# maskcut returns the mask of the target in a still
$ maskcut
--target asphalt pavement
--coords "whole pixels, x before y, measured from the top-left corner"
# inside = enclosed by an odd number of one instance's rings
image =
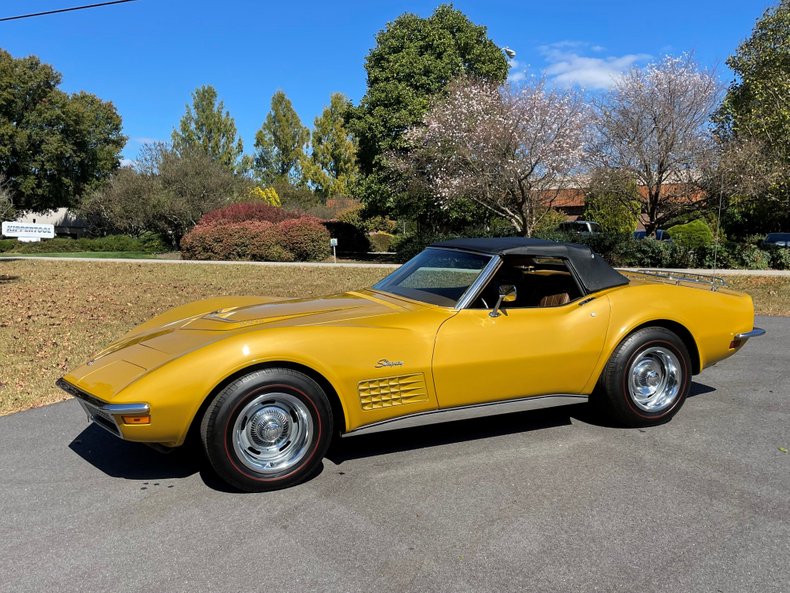
[[[695,377],[691,398],[669,424],[647,429],[617,429],[578,405],[342,439],[331,451],[320,474],[301,486],[272,493],[242,494],[225,490],[187,449],[164,456],[142,445],[125,443],[90,425],[74,400],[0,418],[0,591],[7,592],[304,592],[593,592],[790,592],[790,331],[790,318],[760,318],[756,320],[769,334],[750,341],[740,353]]]

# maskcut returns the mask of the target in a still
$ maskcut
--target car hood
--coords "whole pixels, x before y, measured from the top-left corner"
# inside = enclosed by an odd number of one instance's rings
[[[266,328],[345,324],[354,323],[368,324],[370,319],[405,311],[415,306],[371,291],[361,291],[320,298],[280,300],[251,297],[231,297],[197,302],[171,310],[134,329],[99,353],[90,361],[65,376],[66,381],[101,399],[109,400],[122,389],[144,374],[174,359],[239,332]]]

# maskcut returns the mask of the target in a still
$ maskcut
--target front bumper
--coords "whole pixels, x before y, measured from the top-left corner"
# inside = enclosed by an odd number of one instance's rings
[[[88,419],[118,437],[125,438],[120,426],[130,420],[132,424],[138,423],[131,419],[150,419],[150,406],[146,403],[118,404],[108,404],[97,398],[79,389],[61,378],[56,381],[56,385],[77,399],[87,415]]]

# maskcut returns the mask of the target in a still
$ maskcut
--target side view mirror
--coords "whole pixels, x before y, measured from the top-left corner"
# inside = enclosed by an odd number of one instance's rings
[[[513,285],[500,285],[498,290],[499,294],[497,302],[494,308],[490,313],[490,317],[496,317],[500,316],[500,308],[503,303],[507,303],[514,302],[517,298],[517,288]]]

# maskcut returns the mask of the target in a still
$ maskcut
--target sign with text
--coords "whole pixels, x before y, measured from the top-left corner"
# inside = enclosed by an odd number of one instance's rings
[[[30,239],[55,238],[54,225],[50,224],[31,223],[21,222],[2,222],[2,235],[9,237],[16,237],[22,239]]]

